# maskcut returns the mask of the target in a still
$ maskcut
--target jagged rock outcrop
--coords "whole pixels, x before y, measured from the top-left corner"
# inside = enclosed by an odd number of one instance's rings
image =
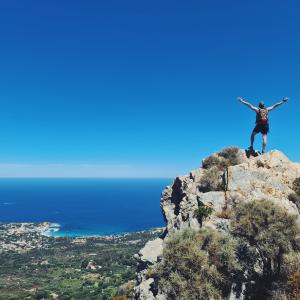
[[[138,259],[139,263],[137,278],[138,285],[135,289],[135,294],[134,299],[147,300],[152,300],[157,299],[161,300],[165,299],[161,296],[158,296],[154,286],[155,286],[154,279],[148,277],[148,273],[151,267],[155,265],[158,261],[160,255],[161,255],[163,248],[163,239],[157,237],[157,239],[147,242],[145,246],[140,251],[136,257]]]
[[[285,208],[291,213],[300,216],[297,207],[293,202],[289,201],[289,195],[293,193],[292,186],[294,180],[300,176],[300,164],[292,162],[282,153],[276,150],[260,156],[247,158],[244,150],[239,150],[239,164],[226,167],[221,175],[223,190],[203,192],[200,188],[202,179],[206,171],[203,167],[192,171],[189,175],[177,177],[172,184],[163,191],[161,199],[161,207],[166,223],[164,238],[147,243],[144,249],[140,250],[139,261],[138,280],[135,292],[135,299],[164,299],[163,295],[158,295],[155,289],[154,279],[146,275],[150,267],[153,267],[162,253],[164,240],[173,232],[187,228],[199,229],[200,225],[194,213],[200,203],[206,205],[210,205],[214,208],[214,212],[211,217],[203,222],[203,226],[210,226],[223,231],[227,231],[229,222],[228,217],[224,217],[224,212],[228,215],[231,209],[243,201],[251,201],[257,199],[268,199]]]

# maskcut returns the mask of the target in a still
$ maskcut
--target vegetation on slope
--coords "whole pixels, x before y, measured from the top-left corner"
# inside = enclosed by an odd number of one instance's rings
[[[232,234],[239,242],[238,254],[240,263],[243,267],[246,277],[245,281],[248,282],[246,293],[246,299],[252,299],[259,294],[267,299],[274,292],[278,292],[279,286],[286,286],[287,276],[286,278],[284,263],[284,257],[289,254],[296,254],[299,249],[298,237],[299,233],[299,228],[296,221],[298,216],[291,215],[284,209],[267,200],[255,200],[238,206],[235,211],[231,224]]]
[[[38,239],[47,240],[47,248],[36,248],[32,250],[23,252],[7,251],[0,254],[0,300],[48,299],[69,300],[67,299],[109,300],[118,295],[125,299],[130,297],[134,286],[136,263],[134,256],[147,241],[158,236],[159,232],[146,231],[112,238],[100,237],[78,238],[49,238],[41,236],[28,237],[20,236],[6,237],[8,243],[10,239],[36,239],[36,244],[40,243]]]
[[[204,169],[210,169],[214,167],[217,167],[217,169],[222,170],[226,169],[227,167],[236,165],[241,163],[240,150],[238,147],[227,147],[216,153],[210,156],[203,160],[202,164]]]
[[[185,300],[200,299],[221,299],[224,294],[228,294],[233,278],[239,271],[239,266],[236,255],[236,243],[230,236],[223,236],[216,231],[206,229],[198,232],[190,230],[186,230],[175,234],[169,238],[164,248],[162,261],[158,266],[155,275],[159,282],[159,289],[167,295],[168,299],[180,299]]]
[[[198,208],[194,211],[194,215],[197,219],[201,227],[202,227],[203,220],[204,220],[210,216],[214,211],[214,208],[212,206],[204,205],[204,203],[200,201],[198,205]]]
[[[153,275],[160,291],[167,295],[167,299],[221,299],[228,296],[233,286],[238,295],[242,290],[243,285],[245,289],[244,294],[245,299],[275,299],[279,295],[299,295],[300,286],[299,279],[300,262],[299,243],[298,238],[300,231],[296,221],[296,216],[290,214],[284,209],[267,200],[257,200],[246,203],[242,203],[235,208],[230,224],[231,230],[225,235],[209,229],[202,229],[197,232],[188,230],[173,234],[168,238],[161,261],[158,265],[157,272]]]

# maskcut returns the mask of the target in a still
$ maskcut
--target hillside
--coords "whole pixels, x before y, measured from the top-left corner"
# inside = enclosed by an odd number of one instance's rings
[[[292,162],[282,153],[275,150],[260,156],[247,158],[244,151],[231,146],[203,160],[201,168],[191,171],[189,175],[177,177],[172,184],[163,191],[161,199],[161,207],[166,223],[165,231],[162,237],[149,242],[139,253],[139,266],[134,298],[147,300],[160,299],[288,299],[297,299],[300,294],[299,268],[300,264],[299,253],[299,213],[298,209],[300,193],[299,183],[300,171],[300,164]]]
[[[130,295],[134,282],[136,262],[133,256],[148,240],[156,237],[161,233],[160,229],[111,236],[67,237],[50,237],[40,234],[49,227],[49,223],[16,223],[0,224],[0,300],[39,300],[64,299],[111,300],[119,291]]]

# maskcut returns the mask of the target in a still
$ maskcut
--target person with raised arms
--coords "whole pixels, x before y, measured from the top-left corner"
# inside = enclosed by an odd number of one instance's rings
[[[284,97],[282,101],[277,103],[270,107],[266,108],[265,109],[265,104],[264,102],[260,102],[258,106],[259,107],[256,107],[251,104],[247,102],[242,98],[238,97],[238,100],[243,104],[250,108],[252,110],[256,112],[256,123],[255,127],[252,132],[251,137],[251,144],[249,148],[247,148],[251,151],[254,151],[253,148],[255,138],[256,134],[261,133],[263,138],[262,153],[265,153],[266,149],[267,141],[267,136],[269,132],[269,120],[268,116],[269,112],[273,110],[277,107],[288,101],[288,98]]]

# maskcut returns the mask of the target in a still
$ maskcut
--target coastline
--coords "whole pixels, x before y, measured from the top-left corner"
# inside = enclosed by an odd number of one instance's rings
[[[93,234],[87,235],[89,234],[81,235],[72,233],[57,235],[61,226],[57,223],[44,222],[40,223],[0,223],[0,254],[4,252],[11,251],[20,253],[36,249],[49,249],[54,241],[65,243],[85,243],[89,240],[100,240],[108,243],[112,242],[136,239],[140,236],[157,236],[163,232],[164,228],[155,228],[131,232],[125,232],[108,235]]]
[[[61,225],[58,223],[50,223],[49,221],[49,227],[45,230],[42,232],[40,233],[43,235],[48,237],[52,237],[53,235],[53,233],[60,231]]]
[[[143,233],[149,231],[154,231],[152,232],[161,231],[165,228],[163,227],[156,227],[142,230],[132,231],[117,231],[109,233],[98,231],[100,233],[95,233],[95,231],[90,232],[88,231],[79,231],[81,230],[67,231],[61,230],[62,224],[45,221],[46,222],[14,222],[4,223],[0,222],[0,232],[4,230],[6,231],[6,235],[36,234],[47,237],[62,238],[104,238],[108,239],[112,238],[121,237],[136,233]]]
[[[154,232],[161,231],[165,228],[163,227],[156,227],[142,230],[132,231],[116,231],[108,233],[106,233],[102,231],[79,231],[81,230],[68,231],[60,230],[62,225],[55,223],[55,225],[50,227],[44,234],[45,236],[57,238],[102,238],[107,239],[123,237],[132,234],[139,233],[137,234],[144,233],[150,231]]]
[[[66,179],[62,180],[54,179],[24,179],[1,181],[0,192],[1,196],[0,203],[0,222],[7,223],[40,223],[48,220],[47,226],[42,226],[38,229],[42,236],[49,237],[73,238],[81,236],[105,236],[120,235],[165,226],[164,221],[161,215],[158,203],[161,190],[169,183],[170,179],[100,179],[94,180],[90,179],[82,180]],[[7,192],[10,197],[5,197]]]

